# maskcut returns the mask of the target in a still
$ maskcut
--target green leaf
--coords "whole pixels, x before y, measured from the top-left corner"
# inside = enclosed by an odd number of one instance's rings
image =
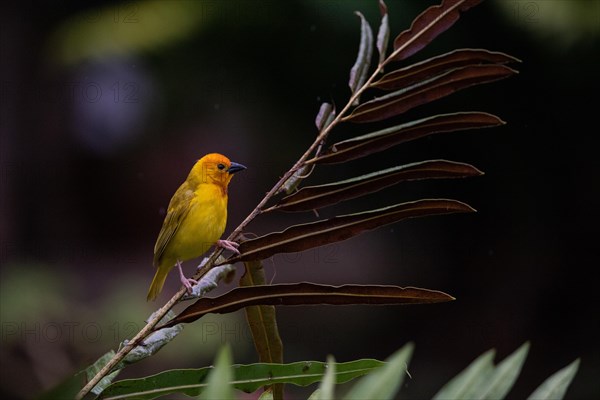
[[[460,67],[464,67],[469,65],[486,64],[504,64],[512,62],[521,62],[518,59],[506,54],[499,52],[494,52],[482,49],[458,49],[448,53],[425,60],[393,71],[385,75],[376,82],[372,83],[369,87],[375,87],[380,89],[389,90],[403,88]]]
[[[116,354],[114,350],[111,350],[98,359],[96,362],[85,370],[87,379],[89,381],[95,377],[95,376],[114,356]],[[97,395],[103,391],[113,380],[119,373],[121,369],[117,369],[117,370],[103,377],[90,392]]]
[[[414,19],[410,28],[397,36],[394,42],[394,52],[391,57],[395,61],[399,61],[411,56],[426,46],[439,35],[451,27],[460,18],[460,12],[465,11],[481,2],[481,0],[443,0],[441,4],[437,6],[431,6]]]
[[[379,54],[379,65],[382,65],[385,59],[389,40],[390,29],[389,24],[388,10],[386,5],[383,0],[379,0],[379,7],[381,16],[381,20],[377,35],[376,44]]]
[[[337,182],[314,186],[305,187],[291,195],[283,198],[278,204],[264,211],[280,210],[285,211],[304,211],[322,208],[350,199],[355,198],[378,191],[401,182],[413,180],[437,178],[458,178],[483,175],[483,173],[474,167],[468,164],[442,160],[430,160],[421,162],[399,166]]]
[[[355,14],[361,19],[361,36],[358,54],[355,63],[350,71],[349,86],[353,95],[362,85],[363,85],[366,79],[370,65],[373,49],[373,34],[369,24],[360,12],[356,11]],[[354,102],[357,103],[358,99]]]
[[[334,357],[330,355],[327,358],[327,369],[324,377],[320,384],[319,389],[318,400],[335,400],[335,383],[336,365]]]
[[[152,399],[174,393],[182,393],[189,396],[197,396],[207,387],[207,376],[213,368],[207,367],[198,369],[182,369],[165,371],[158,374],[142,378],[124,380],[113,383],[101,394],[100,399],[135,399],[139,400]],[[264,386],[279,383],[287,383],[302,386],[306,386],[322,380],[326,370],[326,364],[322,362],[309,361],[286,364],[267,364],[233,365],[233,378],[231,382],[234,388],[249,393],[253,392]],[[350,362],[336,364],[335,380],[337,384],[344,383],[369,372],[383,365],[383,362],[371,359],[363,359]]]
[[[241,254],[228,259],[227,263],[268,258],[279,253],[285,253],[296,252],[348,239],[364,232],[405,219],[429,215],[444,214],[463,212],[474,212],[475,210],[469,206],[456,200],[440,199],[427,199],[417,201],[398,204],[391,206],[359,213],[345,215],[315,222],[292,226],[281,232],[276,232],[241,242],[239,248]]]
[[[497,126],[506,123],[499,118],[491,114],[480,112],[459,112],[461,113],[442,114],[413,121],[335,143],[321,156],[307,161],[307,164],[329,163],[339,163],[355,159],[379,152],[401,143],[418,139],[432,134]]]
[[[320,393],[321,391],[318,387],[316,390],[311,393],[307,400],[319,400],[320,398]]]
[[[475,390],[493,373],[494,368],[493,361],[495,354],[495,350],[490,350],[480,356],[475,360],[463,371],[443,386],[436,394],[433,398],[433,400],[469,399],[474,397]]]
[[[503,399],[508,393],[514,384],[519,375],[524,362],[527,356],[530,345],[527,341],[522,346],[496,366],[491,376],[484,382],[480,385],[475,397],[483,399]]]
[[[581,360],[577,359],[572,363],[558,371],[544,381],[528,398],[528,400],[562,400],[567,390],[578,370],[578,368]]]
[[[270,390],[265,390],[258,398],[258,400],[273,400],[274,398],[273,392]]]
[[[212,400],[235,399],[234,392],[231,383],[233,381],[232,362],[232,358],[230,346],[224,345],[218,353],[214,368],[209,373],[207,379],[207,386],[201,396],[202,399]]]
[[[247,320],[252,336],[255,347],[261,363],[283,363],[283,345],[280,336],[277,324],[275,307],[271,305],[258,305],[254,306],[245,307],[245,312]],[[267,284],[263,266],[260,261],[249,261],[244,263],[246,268],[244,274],[240,279],[239,287],[250,287]],[[272,393],[275,400],[283,399],[283,385],[279,384],[272,387]]]
[[[442,292],[412,287],[402,287],[386,285],[351,285],[333,286],[303,282],[301,283],[238,287],[216,298],[202,298],[186,308],[176,317],[164,325],[157,328],[159,329],[181,323],[190,323],[209,313],[230,313],[245,307],[257,305],[349,305],[368,304],[389,305],[434,303],[455,300],[452,296]]]
[[[491,82],[511,76],[519,72],[506,66],[493,64],[487,65],[472,65],[454,69],[424,81],[363,103],[354,109],[350,114],[341,120],[361,123],[379,121],[399,115],[411,109],[444,97],[463,89],[476,85]]]
[[[358,381],[344,398],[349,400],[380,399],[392,399],[398,391],[402,384],[404,377],[407,373],[407,369],[414,347],[412,343],[408,343],[386,360],[386,365]]]

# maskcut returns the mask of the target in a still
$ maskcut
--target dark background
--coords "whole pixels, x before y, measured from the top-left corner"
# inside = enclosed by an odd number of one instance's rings
[[[0,354],[0,395],[4,398],[28,398],[54,385],[139,330],[145,318],[179,287],[175,274],[171,275],[157,304],[147,304],[144,297],[153,274],[152,250],[168,201],[195,161],[205,153],[218,151],[249,167],[231,183],[228,232],[236,226],[315,138],[314,117],[322,100],[343,106],[348,96],[347,79],[359,42],[359,23],[351,11],[360,9],[377,29],[379,16],[376,1],[215,2],[178,0],[129,2],[4,2],[1,11],[1,125],[0,288],[2,331]],[[318,167],[309,183],[336,180],[414,161],[441,158],[472,163],[487,174],[476,179],[406,183],[372,196],[322,210],[322,218],[427,197],[457,198],[474,206],[479,213],[410,220],[344,242],[296,255],[276,256],[264,264],[272,282],[377,283],[445,290],[458,300],[445,304],[404,307],[298,307],[277,309],[286,361],[321,360],[332,353],[339,362],[360,358],[384,358],[410,340],[417,346],[403,391],[404,398],[428,398],[482,352],[496,347],[498,362],[528,340],[532,349],[510,398],[524,398],[551,374],[581,356],[581,365],[567,398],[597,398],[600,363],[598,303],[596,283],[600,162],[597,153],[599,2],[592,0],[488,1],[466,13],[453,28],[407,62],[416,61],[460,47],[484,48],[505,52],[523,60],[517,77],[467,90],[387,121],[397,123],[439,113],[474,110],[494,113],[509,123],[499,128],[434,136],[344,165]],[[125,370],[120,377],[137,377],[175,367],[200,367],[210,364],[221,342],[232,342],[236,363],[257,361],[242,312],[226,316],[210,316],[189,327],[161,353]],[[429,2],[388,0],[393,34],[400,33]],[[258,235],[316,218],[312,215],[285,214],[260,217],[248,229]],[[332,133],[333,140],[375,130],[374,125],[341,126]],[[290,393],[305,397],[310,391],[289,387]]]

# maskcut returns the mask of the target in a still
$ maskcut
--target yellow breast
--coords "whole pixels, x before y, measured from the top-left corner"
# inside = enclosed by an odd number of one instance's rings
[[[206,252],[213,245],[217,242],[224,232],[227,218],[227,197],[218,186],[211,184],[199,185],[191,202],[189,211],[185,218],[182,222],[174,236],[165,250],[165,260],[177,260],[184,261],[198,257]]]

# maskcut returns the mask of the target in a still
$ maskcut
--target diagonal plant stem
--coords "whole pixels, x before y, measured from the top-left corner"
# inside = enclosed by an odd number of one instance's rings
[[[355,91],[341,111],[337,114],[333,121],[324,128],[305,152],[296,162],[267,193],[254,209],[226,239],[232,241],[238,239],[245,227],[260,214],[270,199],[274,197],[287,180],[299,169],[303,167],[307,159],[328,136],[331,131],[342,121],[344,116],[353,106],[354,101],[359,98],[383,70],[384,66],[393,60],[395,56],[421,37],[427,30],[441,19],[464,3],[462,1],[449,8],[403,45],[394,50],[383,62],[378,64],[375,70],[362,86]],[[187,291],[183,286],[163,307],[159,309],[141,330],[136,334],[134,338],[121,348],[113,357],[81,390],[76,396],[76,400],[80,400],[94,388],[102,378],[109,374],[114,367],[145,338],[150,334],[158,323],[174,305],[178,303]],[[220,247],[213,251],[208,260],[197,272],[193,278],[198,280],[214,267],[215,262],[222,251]]]

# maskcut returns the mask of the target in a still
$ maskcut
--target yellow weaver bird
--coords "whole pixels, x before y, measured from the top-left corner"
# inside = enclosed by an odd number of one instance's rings
[[[182,284],[191,292],[192,284],[198,284],[195,280],[186,278],[182,270],[181,263],[204,254],[213,244],[239,254],[237,243],[219,239],[225,230],[227,215],[228,187],[234,173],[246,169],[243,165],[231,161],[221,154],[211,153],[198,160],[191,170],[187,178],[171,198],[165,218],[154,248],[154,265],[157,269],[147,295],[147,300],[154,300],[162,289],[167,275],[173,267],[177,265]]]

